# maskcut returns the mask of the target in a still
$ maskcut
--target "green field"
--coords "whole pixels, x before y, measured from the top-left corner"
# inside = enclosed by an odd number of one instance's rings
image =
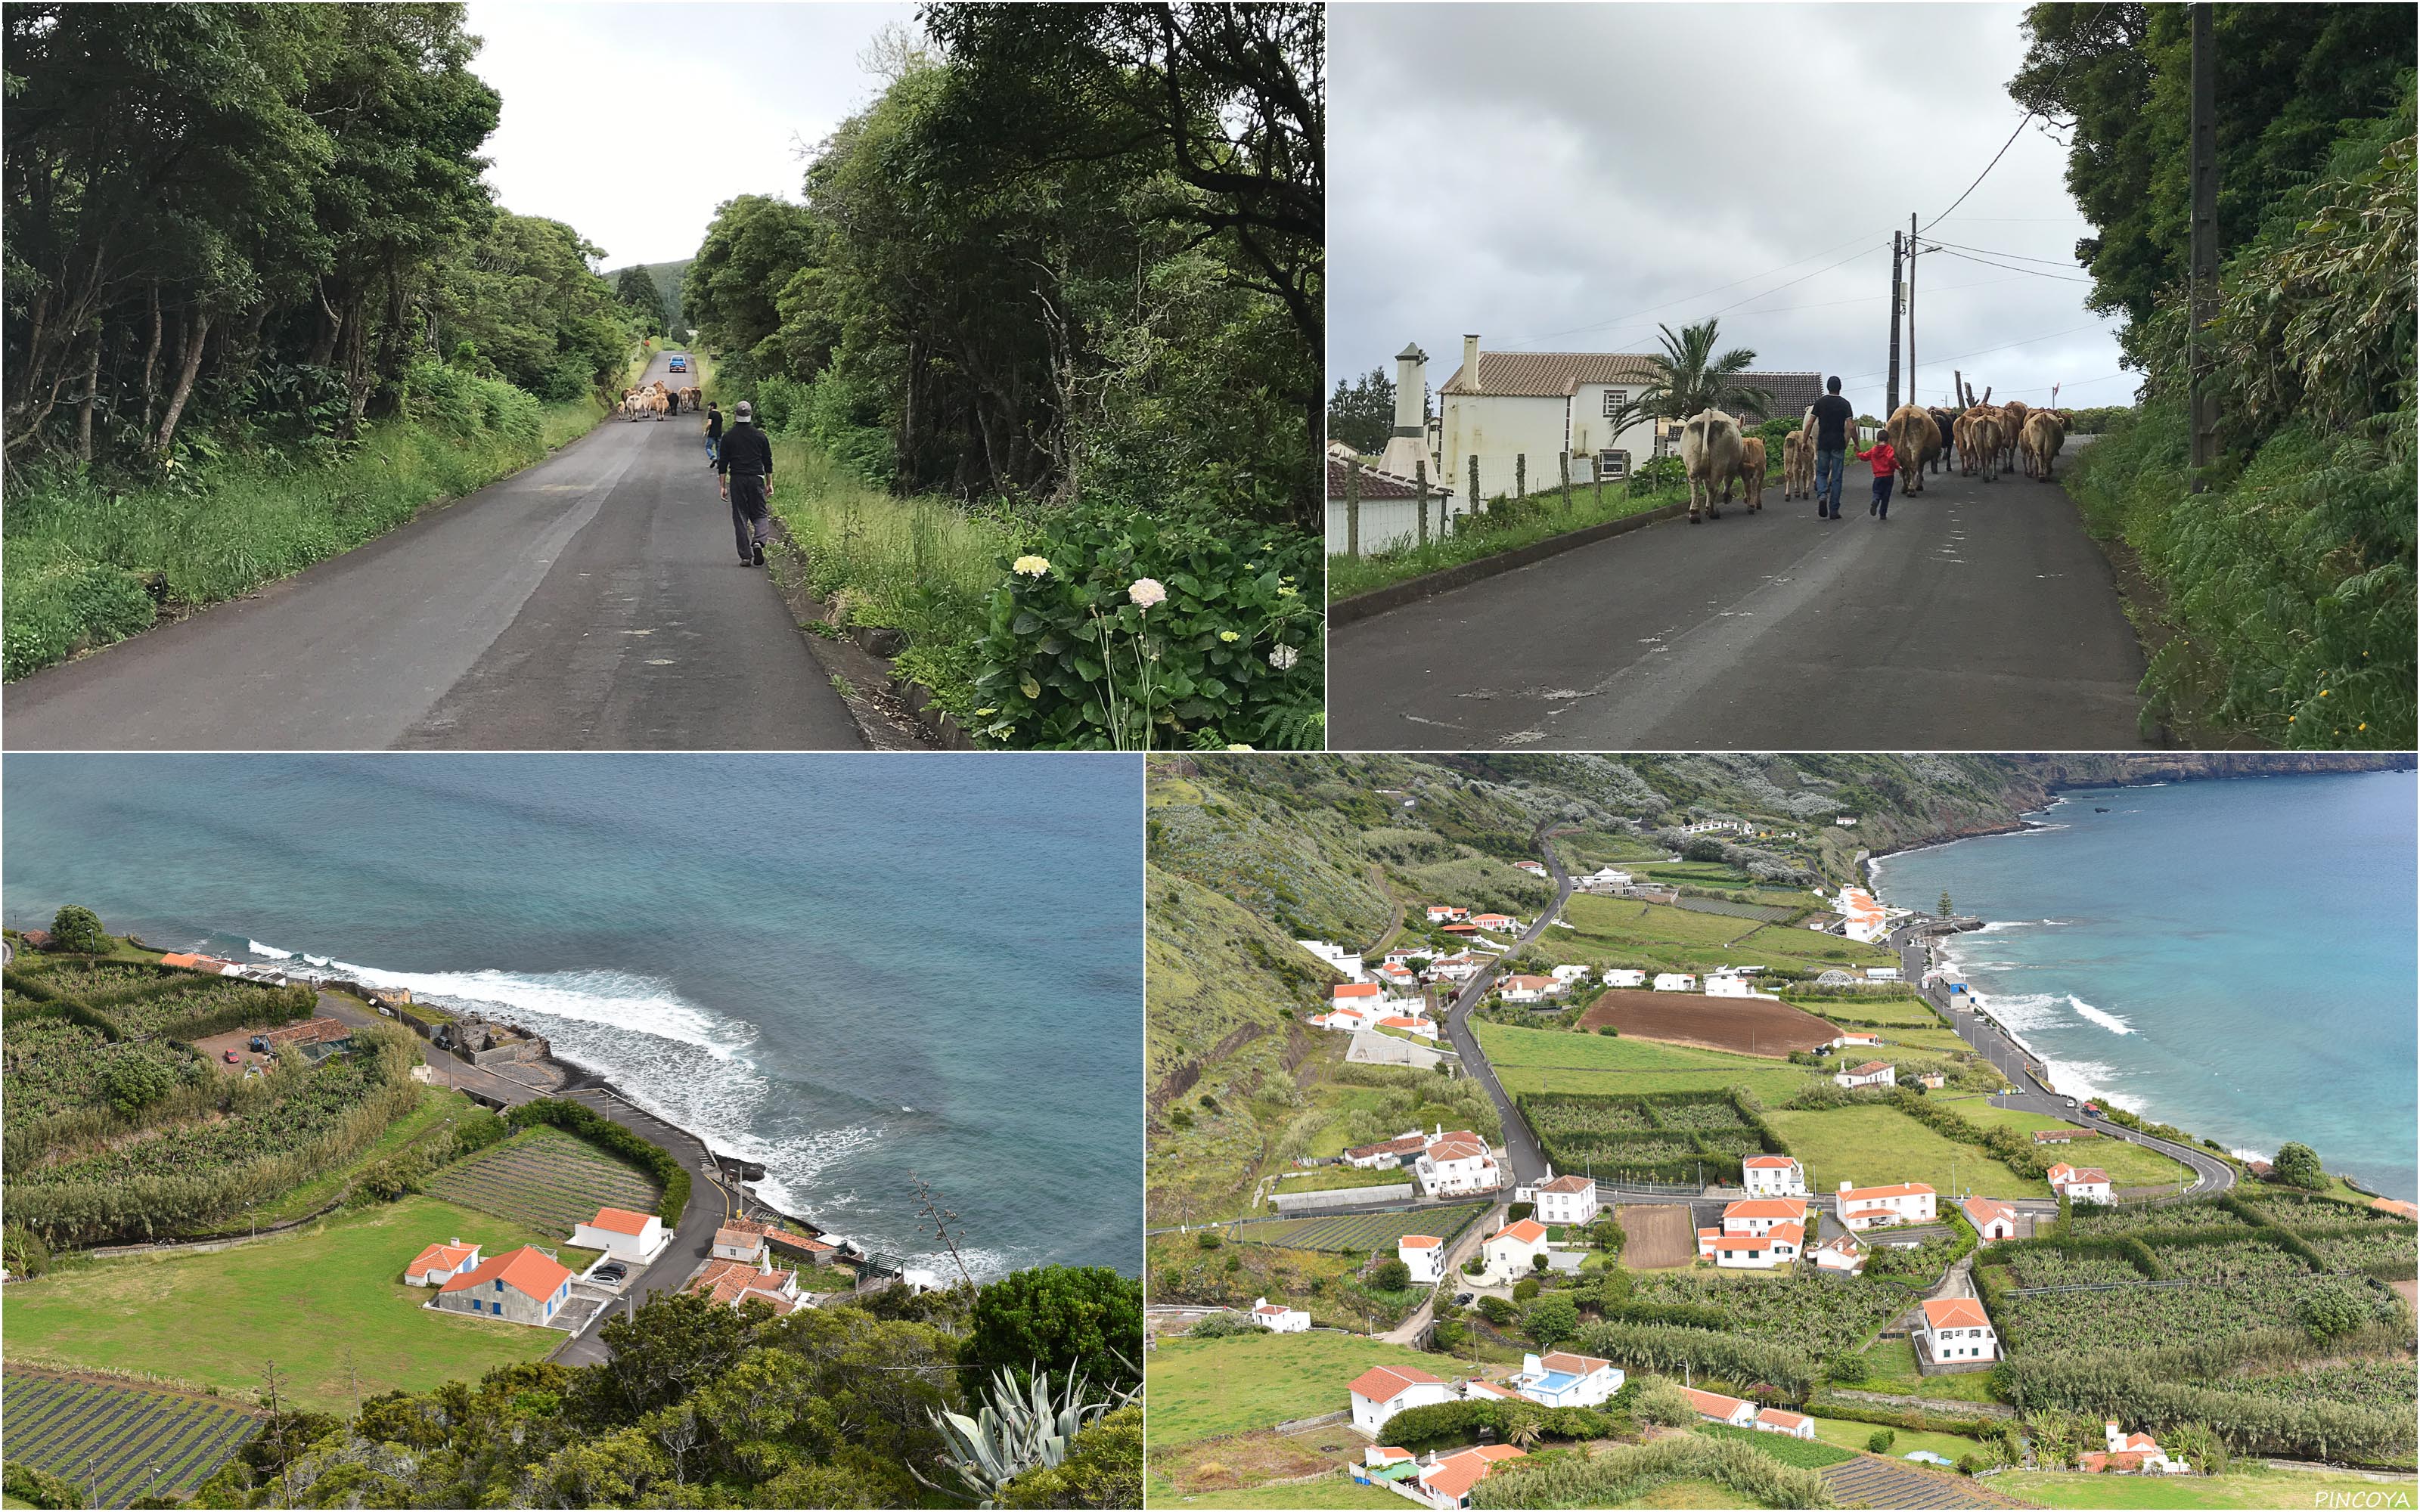
[[[1977,1147],[1955,1144],[1889,1104],[1864,1104],[1818,1112],[1773,1109],[1765,1116],[1775,1131],[1807,1168],[1810,1189],[1832,1190],[1843,1179],[1864,1186],[1922,1181],[1934,1187],[1944,1207],[1955,1193],[1970,1192],[1994,1197],[2049,1197],[2045,1182],[2022,1179]]]
[[[528,1242],[548,1244],[574,1270],[584,1268],[591,1253],[559,1247],[559,1237],[427,1196],[411,1196],[391,1205],[335,1216],[294,1233],[221,1251],[100,1260],[62,1267],[46,1278],[8,1286],[6,1337],[10,1352],[24,1364],[156,1374],[239,1394],[257,1391],[265,1363],[274,1360],[299,1404],[326,1412],[349,1405],[348,1353],[363,1397],[388,1390],[424,1391],[446,1380],[473,1378],[497,1365],[542,1358],[566,1336],[559,1331],[422,1310],[429,1291],[401,1283],[401,1270],[428,1243],[456,1237],[482,1244],[488,1256]]]
[[[1857,1389],[1914,1396],[1948,1402],[1986,1402],[1995,1400],[1990,1390],[1989,1372],[1924,1377],[1919,1373],[1911,1343],[1906,1338],[1877,1338],[1859,1355],[1869,1371],[1865,1379],[1853,1384]]]
[[[1146,1372],[1150,1406],[1149,1443],[1156,1446],[1174,1446],[1218,1435],[1269,1427],[1275,1424],[1342,1410],[1348,1405],[1347,1385],[1374,1365],[1409,1365],[1445,1380],[1453,1375],[1453,1361],[1363,1336],[1315,1332],[1282,1335],[1267,1334],[1209,1340],[1163,1339],[1148,1359]]]
[[[1891,1027],[1945,1027],[1937,1014],[1924,1002],[1915,997],[1876,997],[1801,995],[1783,990],[1778,994],[1784,1000],[1809,1012],[1839,1024],[1861,1026],[1866,1023]]]
[[[260,1224],[270,1225],[308,1216],[330,1204],[343,1188],[367,1168],[388,1159],[441,1128],[449,1119],[470,1113],[478,1107],[460,1092],[431,1088],[425,1090],[416,1108],[393,1122],[357,1159],[262,1204],[254,1215]]]
[[[2055,1507],[2092,1508],[2304,1508],[2332,1505],[2407,1509],[2420,1504],[2420,1484],[2412,1480],[2379,1482],[2350,1474],[2256,1469],[2208,1476],[2092,1475],[2075,1473],[2016,1471],[1993,1476],[1987,1484],[2005,1494]]]
[[[1918,1451],[1935,1452],[1955,1462],[1962,1455],[1979,1451],[1980,1442],[1962,1435],[1892,1428],[1895,1437],[1886,1458],[1898,1458]],[[1829,1418],[1815,1417],[1817,1441],[1833,1446],[1863,1452],[1879,1425]]]
[[[1526,1092],[1627,1092],[1718,1091],[1744,1085],[1769,1103],[1785,1101],[1807,1084],[1812,1072],[1772,1060],[1624,1037],[1610,1038],[1591,1033],[1526,1029],[1481,1022],[1474,1025],[1482,1049],[1509,1096]]]
[[[1329,1509],[1402,1508],[1408,1504],[1404,1498],[1389,1489],[1357,1483],[1340,1471],[1334,1477],[1302,1484],[1229,1489],[1181,1495],[1161,1476],[1149,1477],[1145,1501],[1151,1508],[1171,1507],[1267,1509],[1271,1512],[1326,1512]]]
[[[261,1419],[226,1401],[115,1383],[59,1380],[10,1371],[0,1388],[0,1412],[5,1412],[8,1461],[70,1479],[97,1496],[94,1506],[125,1506],[137,1496],[178,1497],[191,1491],[260,1429]]]
[[[1663,904],[1582,894],[1570,899],[1563,917],[1575,927],[1550,931],[1523,954],[1524,963],[1581,964],[1699,972],[1719,964],[1749,963],[1812,970],[1895,964],[1898,959],[1887,950],[1784,924],[1767,923]]]
[[[1410,1170],[1401,1167],[1358,1168],[1346,1164],[1282,1173],[1269,1189],[1276,1195],[1388,1186],[1414,1186],[1414,1179]]]
[[[2183,1165],[2147,1148],[2119,1139],[2106,1136],[2076,1141],[2048,1158],[2104,1169],[2118,1187],[2157,1186],[2189,1182],[2193,1174]],[[2028,1135],[2039,1130],[2077,1126],[2055,1117],[1995,1107],[1981,1100],[1961,1100],[1952,1104],[1961,1115],[1982,1128],[2008,1127]]]
[[[1683,896],[1674,905],[1685,911],[1752,920],[1776,922],[1790,918],[1797,910],[1770,904],[1746,903],[1722,899]]]
[[[1224,1231],[1233,1242],[1326,1251],[1393,1249],[1402,1234],[1418,1233],[1437,1236],[1449,1246],[1469,1223],[1487,1211],[1486,1203],[1448,1206],[1404,1213],[1378,1213],[1247,1223]]]
[[[574,1225],[593,1218],[599,1208],[611,1206],[643,1213],[656,1212],[662,1194],[649,1178],[586,1142],[551,1126],[540,1125],[522,1131],[487,1151],[450,1165],[427,1181],[431,1195],[531,1227],[557,1243],[569,1238]]]

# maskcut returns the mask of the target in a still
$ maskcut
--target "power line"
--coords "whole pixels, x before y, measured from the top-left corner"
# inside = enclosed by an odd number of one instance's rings
[[[2078,278],[1995,262],[1962,252],[1953,251],[1944,247],[1936,247],[1935,250],[1951,256],[2009,271],[2055,280],[2089,285],[2096,282],[2089,278]]]
[[[1929,229],[1931,225],[1945,218],[1968,197],[1988,175],[2013,144],[2025,126],[2034,118],[2035,113],[2029,110],[2020,121],[2009,139],[1978,177],[1949,208],[1920,229]]]
[[[1965,252],[2011,258],[2020,261],[2038,262],[2058,267],[2074,268],[2077,264],[2072,256],[2056,259],[2008,253],[1995,249],[1981,249],[1956,243],[1935,242],[1931,244],[1934,249],[1954,249]]]
[[[1944,363],[1954,363],[1972,357],[2035,344],[2086,330],[2097,329],[2097,323],[2088,323],[2039,336],[1935,360]],[[1856,375],[1856,378],[1869,378],[1882,376],[1882,369]]]

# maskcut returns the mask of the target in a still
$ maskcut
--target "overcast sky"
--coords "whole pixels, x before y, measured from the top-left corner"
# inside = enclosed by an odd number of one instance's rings
[[[913,5],[623,3],[529,4],[514,0],[471,0],[469,30],[486,40],[472,69],[503,95],[501,125],[484,149],[494,164],[487,175],[506,209],[565,221],[605,251],[604,268],[677,260],[693,255],[720,203],[746,192],[799,198],[804,164],[799,156],[877,94],[883,82],[861,67],[860,56],[886,25],[914,26]]]
[[[1429,383],[1441,386],[1461,362],[1463,333],[1479,332],[1485,349],[1654,351],[1658,320],[1679,327],[1719,313],[1723,344],[1755,349],[1760,369],[1836,373],[1860,409],[1879,409],[1888,358],[1890,232],[1947,209],[2015,131],[2022,113],[2005,91],[2024,53],[2017,5],[1336,4],[1330,9],[1330,380],[1384,366],[1412,339],[1430,354]],[[2087,285],[1942,255],[1918,260],[1916,303],[1923,402],[1946,403],[1956,366],[1977,389],[2041,403],[2059,381],[2062,405],[2129,403],[2136,375],[2118,376],[2118,323],[2084,308]],[[2071,250],[2090,230],[2063,187],[2064,147],[2029,125],[1970,197],[1927,233],[2015,268],[2083,280]]]

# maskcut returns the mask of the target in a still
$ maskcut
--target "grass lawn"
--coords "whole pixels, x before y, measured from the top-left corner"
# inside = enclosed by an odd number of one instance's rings
[[[2098,1166],[2107,1171],[2115,1184],[2121,1187],[2164,1185],[2189,1181],[2193,1176],[2186,1166],[2156,1151],[2117,1138],[2098,1137],[2068,1145],[2063,1158],[2075,1165]],[[1983,1100],[1961,1100],[1951,1104],[1961,1115],[1983,1128],[2007,1127],[2029,1135],[2038,1130],[2078,1126],[2052,1116],[1994,1107]]]
[[[1976,1147],[1955,1144],[1887,1104],[1869,1104],[1822,1111],[1772,1110],[1765,1116],[1776,1134],[1807,1168],[1810,1189],[1831,1190],[1843,1179],[1864,1186],[1913,1181],[1931,1184],[1946,1202],[1953,1192],[1969,1191],[1994,1197],[2048,1197],[2047,1183],[2021,1179]]]
[[[1426,546],[1412,545],[1360,558],[1338,553],[1327,558],[1329,598],[1334,601],[1605,522],[1626,517],[1685,500],[1685,490],[1666,489],[1633,499],[1625,482],[1606,486],[1601,500],[1595,486],[1573,486],[1566,509],[1558,479],[1549,478],[1531,499],[1542,501],[1535,515],[1496,530],[1461,530],[1439,540],[1435,519],[1431,521],[1432,538]],[[1433,483],[1452,486],[1451,480],[1433,479]]]
[[[1281,1174],[1270,1190],[1277,1195],[1413,1184],[1412,1173],[1401,1167],[1359,1168],[1348,1165],[1333,1165]]]
[[[1680,1479],[1663,1483],[1623,1505],[1636,1508],[1715,1509],[1754,1508],[1763,1505],[1717,1483],[1700,1479]]]
[[[1346,1408],[1346,1384],[1373,1365],[1409,1364],[1442,1377],[1450,1365],[1439,1357],[1362,1336],[1316,1332],[1195,1341],[1183,1338],[1163,1340],[1146,1364],[1150,1403],[1149,1442],[1155,1445],[1177,1445],[1217,1435],[1267,1427],[1277,1424]]]
[[[1943,1026],[1939,1018],[1925,1003],[1913,997],[1866,999],[1852,997],[1792,995],[1785,990],[1778,995],[1785,1000],[1811,1013],[1843,1025],[1861,1026],[1860,1020],[1881,1026],[1924,1028]]]
[[[273,1360],[287,1376],[296,1401],[319,1410],[341,1411],[349,1402],[348,1349],[364,1397],[391,1389],[424,1390],[446,1380],[478,1376],[493,1366],[542,1358],[566,1338],[559,1331],[421,1310],[430,1292],[401,1284],[400,1271],[428,1242],[458,1236],[492,1255],[526,1242],[553,1243],[554,1237],[429,1197],[413,1196],[395,1204],[337,1215],[293,1234],[217,1252],[69,1263],[43,1280],[10,1285],[8,1300],[8,1345],[25,1363],[153,1373],[240,1394],[257,1390],[264,1362]],[[558,1248],[565,1264],[583,1269],[590,1253]]]
[[[394,1122],[361,1156],[345,1166],[295,1188],[259,1208],[256,1216],[262,1224],[274,1224],[308,1215],[333,1200],[342,1187],[364,1170],[396,1154],[408,1145],[441,1127],[447,1119],[466,1115],[477,1106],[461,1093],[448,1089],[428,1088],[414,1110]]]
[[[1327,1111],[1325,1119],[1304,1134],[1304,1155],[1322,1157],[1341,1154],[1347,1146],[1346,1126],[1354,1113],[1375,1110],[1388,1095],[1382,1088],[1333,1088],[1323,1097],[1322,1105]]]
[[[2001,1493],[2055,1507],[2100,1508],[2302,1508],[2330,1504],[2330,1496],[2347,1497],[2341,1505],[2410,1508],[2420,1504],[2420,1483],[2409,1480],[2394,1483],[2377,1482],[2348,1474],[2260,1469],[2228,1473],[2214,1476],[2108,1476],[2055,1472],[2011,1472],[1993,1477],[1985,1484]]]
[[[1980,1442],[1962,1435],[1892,1428],[1895,1437],[1886,1457],[1897,1458],[1921,1450],[1939,1454],[1954,1462],[1962,1455],[1979,1451]],[[1815,1418],[1817,1438],[1822,1443],[1849,1450],[1865,1451],[1871,1435],[1884,1426],[1819,1417]]]
[[[1165,1478],[1156,1474],[1147,1478],[1145,1501],[1149,1507],[1264,1508],[1276,1512],[1316,1512],[1331,1508],[1402,1508],[1409,1504],[1391,1490],[1358,1484],[1341,1472],[1331,1478],[1294,1485],[1238,1489],[1186,1494],[1178,1493]],[[1725,1504],[1692,1503],[1696,1505],[1716,1505]]]
[[[1947,1404],[1993,1401],[1988,1372],[1926,1377],[1918,1373],[1912,1346],[1905,1338],[1877,1339],[1862,1353],[1869,1374],[1864,1381],[1854,1383],[1854,1389],[1915,1396]],[[1955,1412],[1954,1404],[1943,1409]]]
[[[1649,1092],[1721,1089],[1745,1084],[1770,1103],[1785,1101],[1806,1084],[1812,1073],[1799,1067],[1778,1066],[1771,1059],[1634,1039],[1553,1030],[1532,1030],[1481,1023],[1476,1026],[1480,1042],[1506,1091]]]

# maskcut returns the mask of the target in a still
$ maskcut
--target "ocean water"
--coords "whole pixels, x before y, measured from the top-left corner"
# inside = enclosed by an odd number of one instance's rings
[[[2395,1197],[2420,1198],[2420,1108],[2415,1108],[2415,774],[2407,772],[2260,778],[2071,792],[2032,818],[2045,827],[2016,835],[1978,838],[1887,857],[1877,864],[1880,895],[1894,905],[1931,909],[1946,887],[1957,910],[1990,921],[1946,949],[1992,1011],[2040,1057],[2060,1090],[2095,1096],[2263,1158],[2288,1139],[2310,1144],[2328,1164]]]
[[[914,1175],[932,1183],[981,1272],[1058,1261],[1140,1269],[1141,946],[1140,763],[1113,755],[473,755],[8,757],[5,764],[5,912],[11,925],[44,924],[61,902],[81,902],[151,944],[260,958],[304,955],[450,1006],[479,1006],[545,1033],[560,1056],[610,1076],[639,1103],[730,1153],[767,1165],[766,1198],[887,1253],[930,1257],[940,1247],[915,1212]]]

